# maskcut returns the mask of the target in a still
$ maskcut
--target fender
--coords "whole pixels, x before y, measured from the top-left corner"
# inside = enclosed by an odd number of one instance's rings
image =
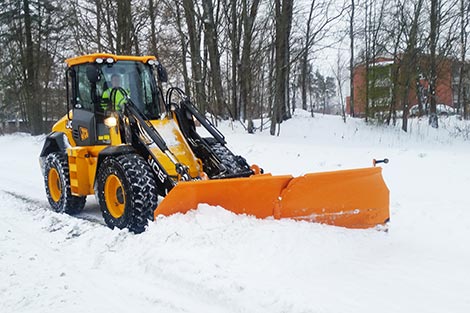
[[[47,156],[51,153],[58,152],[62,152],[66,155],[66,149],[71,146],[69,141],[65,133],[61,132],[52,132],[47,135],[41,152],[39,157],[39,161],[42,172],[44,176],[44,161]]]
[[[40,157],[47,157],[48,154],[55,152],[62,152],[66,153],[66,149],[71,146],[67,137],[64,132],[52,132],[46,136],[45,142],[42,150],[40,154]]]
[[[127,154],[134,153],[135,153],[135,149],[132,146],[128,145],[120,145],[118,146],[109,146],[100,151],[98,155],[98,159],[94,170],[92,170],[94,175],[93,178],[93,183],[94,189],[96,186],[96,177],[101,164],[104,160],[106,157],[111,156],[115,156],[114,157]]]
[[[165,196],[168,192],[170,190],[174,187],[174,183],[168,174],[157,160],[150,156],[149,152],[142,154],[137,152],[135,148],[129,145],[121,145],[117,146],[111,146],[107,147],[100,152],[98,156],[98,160],[96,168],[94,177],[96,177],[99,168],[104,159],[109,156],[113,156],[114,157],[127,154],[138,154],[142,156],[152,169],[155,176],[158,191],[161,196]]]
[[[98,155],[98,164],[97,168],[99,168],[99,166],[104,159],[109,156],[118,156],[126,154],[135,153],[136,153],[136,151],[132,146],[128,145],[120,145],[118,146],[109,146],[102,150]]]

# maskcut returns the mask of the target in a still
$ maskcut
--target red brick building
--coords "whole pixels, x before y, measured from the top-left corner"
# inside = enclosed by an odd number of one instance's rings
[[[392,73],[396,68],[397,65],[392,58],[375,58],[375,62],[369,65],[369,116],[380,110],[388,110],[392,97]],[[457,105],[457,96],[459,72],[459,63],[451,59],[439,60],[438,71],[438,76],[436,90],[436,103],[454,107]],[[355,116],[365,116],[366,106],[366,69],[365,64],[358,64],[355,68],[353,73],[354,95],[354,110]],[[419,74],[419,86],[416,79],[412,80],[409,85],[408,106],[410,108],[418,104],[417,89],[417,85],[420,89],[421,99],[424,108],[429,104],[428,97],[429,84],[424,74],[429,67],[429,57],[422,57],[419,61],[419,67],[422,73]],[[405,89],[403,81],[399,74],[398,88],[396,96],[395,105],[396,110],[401,111],[403,107]],[[350,97],[346,97],[346,104],[347,112],[350,113]],[[371,71],[376,76],[371,78]],[[470,85],[466,88],[470,91]]]

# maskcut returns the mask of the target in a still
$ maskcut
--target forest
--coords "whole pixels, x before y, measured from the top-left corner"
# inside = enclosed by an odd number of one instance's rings
[[[8,122],[21,121],[22,130],[35,135],[49,132],[51,124],[66,113],[65,80],[65,59],[78,55],[100,52],[128,55],[154,55],[168,69],[169,81],[163,85],[182,87],[201,111],[216,119],[229,119],[241,123],[248,132],[269,131],[271,135],[279,135],[282,122],[290,118],[296,109],[309,110],[312,115],[320,113],[341,114],[345,121],[348,116],[363,117],[366,121],[390,124],[400,119],[405,132],[411,105],[418,104],[418,115],[427,115],[430,127],[439,127],[436,90],[450,61],[450,81],[455,111],[464,119],[470,119],[470,75],[468,40],[470,29],[470,0],[273,0],[31,0],[1,0],[0,8],[0,135]],[[387,96],[378,101],[374,94],[378,80],[375,76],[377,59],[386,57],[391,63],[386,81]],[[354,78],[358,66],[364,69],[366,77],[361,98],[365,99],[364,114],[358,114]]]

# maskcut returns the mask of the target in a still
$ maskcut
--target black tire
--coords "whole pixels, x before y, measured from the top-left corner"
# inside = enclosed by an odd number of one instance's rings
[[[45,159],[44,168],[44,179],[47,198],[52,208],[55,212],[71,214],[76,214],[82,211],[85,205],[86,200],[86,196],[74,196],[71,194],[69,173],[68,161],[65,154],[57,152],[49,154]]]
[[[212,150],[217,156],[221,162],[232,174],[236,174],[248,171],[250,168],[246,161],[243,157],[235,155],[225,146],[218,142],[212,138],[203,138],[210,146]]]
[[[115,157],[111,156],[104,159],[99,168],[96,180],[95,190],[105,222],[113,230],[115,226],[120,229],[126,228],[135,233],[139,233],[143,232],[148,224],[148,220],[153,220],[153,215],[158,203],[158,197],[154,175],[150,167],[143,158],[135,154],[128,154]]]

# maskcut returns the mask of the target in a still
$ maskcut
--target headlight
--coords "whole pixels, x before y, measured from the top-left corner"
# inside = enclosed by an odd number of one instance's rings
[[[114,63],[114,59],[110,57],[109,56],[106,60],[107,63],[109,64]]]
[[[96,63],[101,64],[102,64],[104,60],[101,58],[96,58],[95,61]]]
[[[117,124],[117,120],[114,116],[110,116],[112,117],[109,117],[104,120],[104,123],[107,127],[112,128],[110,127],[115,127]]]

